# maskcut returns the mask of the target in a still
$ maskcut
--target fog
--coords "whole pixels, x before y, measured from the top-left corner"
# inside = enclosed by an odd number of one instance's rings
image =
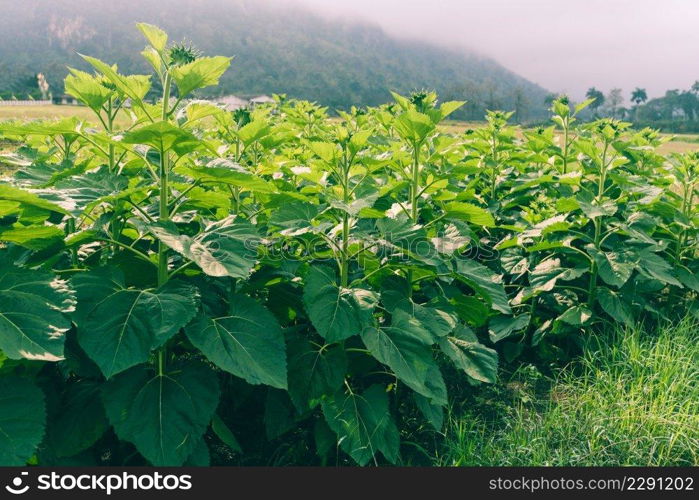
[[[699,76],[699,2],[694,0],[370,0],[291,0],[310,6],[315,12],[332,17],[361,18],[378,24],[393,35],[420,39],[454,47],[461,47],[493,58],[516,73],[553,91],[564,92],[581,99],[588,87],[594,86],[606,92],[613,87],[621,87],[626,97],[635,86],[646,88],[650,97],[662,95],[667,89],[676,88],[688,89]]]

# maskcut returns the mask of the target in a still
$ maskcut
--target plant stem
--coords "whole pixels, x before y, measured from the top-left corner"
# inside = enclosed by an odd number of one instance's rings
[[[340,279],[342,287],[347,287],[349,280],[349,234],[350,230],[349,223],[349,214],[344,210],[342,221],[342,239],[341,254]],[[343,201],[346,206],[348,205],[350,200],[349,179],[349,173],[350,167],[346,152],[343,154],[343,160],[342,171],[343,179],[342,183],[343,187]]]
[[[160,169],[159,173],[160,187],[159,214],[159,222],[167,222],[169,218],[168,194],[169,160],[169,154],[161,148],[160,153]],[[167,247],[159,240],[158,247],[158,287],[162,286],[168,281],[168,262]],[[163,92],[162,117],[163,121],[167,120],[171,81],[169,73],[165,77]]]
[[[567,173],[568,150],[569,144],[568,145],[569,125],[569,119],[565,117],[564,124],[564,132],[563,155],[563,174]]]
[[[598,192],[595,201],[600,203],[605,191],[604,188],[606,182],[607,160],[606,160],[609,142],[605,140],[604,148],[602,152],[600,173],[598,181]],[[588,308],[592,309],[596,296],[596,292],[598,269],[595,259],[591,259],[590,270],[591,275],[588,290]],[[594,238],[593,243],[594,247],[597,252],[601,251],[600,246],[602,235],[602,216],[600,215],[594,219]]]
[[[413,154],[412,177],[410,190],[411,202],[411,212],[410,216],[413,223],[417,225],[419,218],[419,212],[418,205],[420,194],[419,170],[420,156],[420,151],[422,144],[418,142],[413,144]],[[407,270],[407,278],[409,286],[409,295],[412,296],[413,274],[412,268]]]

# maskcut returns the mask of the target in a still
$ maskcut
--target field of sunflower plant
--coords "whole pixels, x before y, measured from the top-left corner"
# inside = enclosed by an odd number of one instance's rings
[[[438,102],[435,94],[422,91],[380,107],[342,112],[334,119],[319,105],[278,96],[276,104],[232,112],[192,96],[199,89],[215,85],[232,61],[226,57],[203,57],[186,47],[169,45],[167,35],[155,26],[138,24],[148,43],[142,54],[153,68],[153,75],[122,75],[115,66],[84,55],[93,72],[71,70],[64,88],[94,113],[96,127],[79,119],[0,124],[0,136],[20,145],[3,160],[16,168],[0,187],[0,464],[205,465],[233,460],[269,463],[282,447],[301,463],[391,464],[403,461],[406,422],[418,418],[440,431],[450,387],[497,383],[499,367],[525,361],[544,367],[564,364],[578,354],[583,341],[606,324],[666,321],[693,311],[699,289],[699,154],[664,156],[655,151],[663,140],[651,130],[632,131],[626,123],[608,119],[580,125],[575,116],[589,101],[572,108],[564,97],[552,103],[552,126],[518,133],[503,112],[488,112],[486,126],[459,134],[440,133],[439,124],[464,102]],[[155,80],[163,89],[160,101],[143,100]]]

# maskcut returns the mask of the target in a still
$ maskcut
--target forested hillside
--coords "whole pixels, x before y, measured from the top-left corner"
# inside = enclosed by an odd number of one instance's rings
[[[493,60],[420,42],[394,39],[375,26],[350,20],[330,21],[300,7],[263,1],[229,0],[124,0],[107,4],[90,0],[27,0],[20,2],[3,1],[0,19],[0,97],[24,99],[29,94],[39,96],[35,74],[44,73],[54,94],[61,92],[68,65],[87,69],[76,52],[91,54],[109,61],[116,61],[124,72],[146,72],[145,63],[138,53],[144,44],[133,28],[134,21],[146,21],[162,26],[177,40],[192,42],[205,53],[235,56],[235,62],[214,91],[218,94],[256,94],[285,93],[292,97],[306,98],[334,108],[355,105],[374,105],[390,100],[389,90],[405,92],[424,87],[437,90],[444,99],[466,99],[470,102],[456,117],[468,119],[482,118],[485,107],[519,110],[520,119],[533,120],[545,114],[545,90],[507,70]]]

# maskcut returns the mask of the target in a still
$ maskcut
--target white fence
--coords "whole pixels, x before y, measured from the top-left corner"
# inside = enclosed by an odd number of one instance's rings
[[[52,104],[52,100],[0,100],[0,106],[31,106],[48,105]]]

